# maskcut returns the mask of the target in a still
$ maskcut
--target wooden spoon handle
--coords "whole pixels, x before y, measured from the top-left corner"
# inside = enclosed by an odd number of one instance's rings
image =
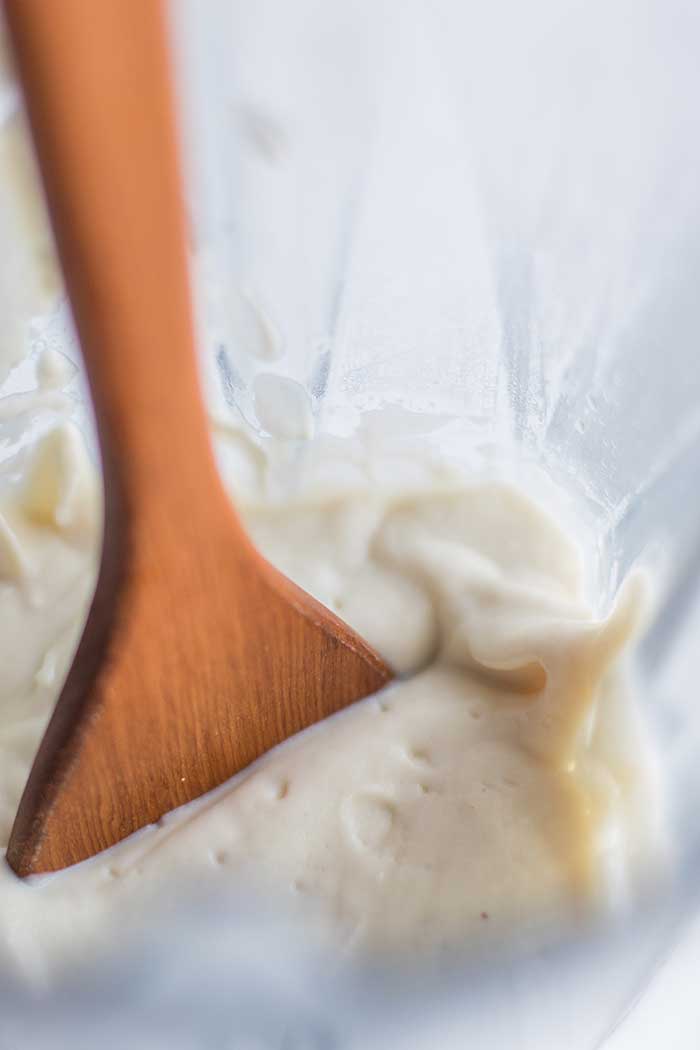
[[[170,76],[165,10],[162,0],[61,0],[60,5],[42,0],[6,0],[6,13],[17,56],[59,250],[87,368],[98,424],[107,495],[135,513],[156,499],[163,513],[196,513],[196,493],[218,485],[203,405],[199,395],[194,333],[188,281],[184,216]]]

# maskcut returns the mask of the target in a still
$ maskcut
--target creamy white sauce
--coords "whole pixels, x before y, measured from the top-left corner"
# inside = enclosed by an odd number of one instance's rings
[[[645,606],[645,579],[640,573],[626,580],[610,616],[597,621],[585,599],[581,553],[543,509],[508,485],[450,480],[443,470],[414,487],[376,483],[377,461],[357,457],[351,483],[343,469],[351,442],[322,445],[311,487],[280,503],[249,496],[242,512],[256,542],[268,557],[360,631],[401,673],[395,685],[276,749],[235,781],[85,865],[36,884],[21,884],[6,868],[0,876],[0,939],[10,963],[36,980],[85,952],[106,950],[129,916],[148,913],[148,902],[193,884],[205,899],[223,885],[251,884],[295,912],[315,915],[322,931],[350,951],[439,949],[442,945],[482,947],[499,940],[539,943],[596,911],[630,899],[660,858],[659,801],[652,762],[622,658]],[[5,844],[34,751],[71,659],[93,586],[100,536],[99,481],[78,430],[66,422],[43,436],[20,466],[5,463],[0,509],[0,840]],[[263,492],[268,462],[243,436],[218,428],[221,460],[231,491]],[[37,371],[60,386],[60,370],[44,360]]]

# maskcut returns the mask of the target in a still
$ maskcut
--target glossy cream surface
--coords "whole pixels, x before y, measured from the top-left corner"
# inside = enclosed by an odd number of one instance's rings
[[[446,945],[478,948],[499,940],[538,943],[592,913],[629,898],[658,855],[658,801],[653,766],[623,658],[645,607],[647,580],[639,573],[626,580],[608,617],[597,620],[586,600],[581,552],[540,505],[505,483],[469,481],[428,465],[419,484],[377,482],[377,456],[347,440],[318,450],[314,483],[281,500],[263,497],[270,458],[238,432],[216,428],[223,474],[238,497],[252,537],[269,558],[356,628],[392,663],[399,676],[393,685],[277,748],[237,779],[88,863],[38,883],[21,883],[5,868],[0,877],[0,940],[13,965],[37,974],[113,940],[125,915],[139,915],[154,897],[174,897],[185,887],[206,899],[225,886],[252,886],[295,914],[314,917],[318,930],[348,951],[435,951]],[[91,595],[100,540],[100,492],[97,471],[77,427],[62,421],[4,464],[0,520],[0,835],[5,844],[30,762],[72,656]],[[37,361],[37,387],[15,408],[28,415],[72,377],[70,366],[51,354]],[[347,475],[348,449],[355,449],[352,474]]]

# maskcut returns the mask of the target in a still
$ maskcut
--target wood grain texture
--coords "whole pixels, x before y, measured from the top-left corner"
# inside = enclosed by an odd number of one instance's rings
[[[184,213],[179,175],[163,4],[158,0],[60,0],[7,0],[5,7],[24,88],[60,255],[88,372],[98,426],[105,482],[105,538],[97,589],[78,652],[34,764],[16,819],[6,857],[18,875],[56,870],[90,856],[225,780],[286,737],[386,684],[392,673],[355,633],[264,561],[251,545],[221,486],[210,446],[206,416],[199,393],[186,260]]]

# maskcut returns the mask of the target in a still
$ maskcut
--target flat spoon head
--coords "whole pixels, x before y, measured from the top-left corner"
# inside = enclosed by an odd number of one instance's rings
[[[387,666],[355,633],[264,561],[250,543],[222,489],[213,460],[198,384],[187,274],[184,225],[162,4],[103,0],[87,9],[83,0],[62,0],[60,16],[42,0],[6,0],[5,9],[17,56],[60,255],[91,385],[105,478],[105,539],[98,585],[80,646],[37,756],[18,811],[6,858],[19,875],[57,870],[91,856],[226,780],[289,736],[383,686],[392,676]]]
[[[175,521],[167,533],[155,527],[133,534],[130,554],[108,542],[95,598],[79,650],[36,759],[18,811],[8,851],[8,861],[18,874],[52,871],[87,858],[219,784],[287,737],[383,686],[390,676],[386,667],[360,638],[265,562],[247,544],[227,506],[213,516],[204,534]]]

